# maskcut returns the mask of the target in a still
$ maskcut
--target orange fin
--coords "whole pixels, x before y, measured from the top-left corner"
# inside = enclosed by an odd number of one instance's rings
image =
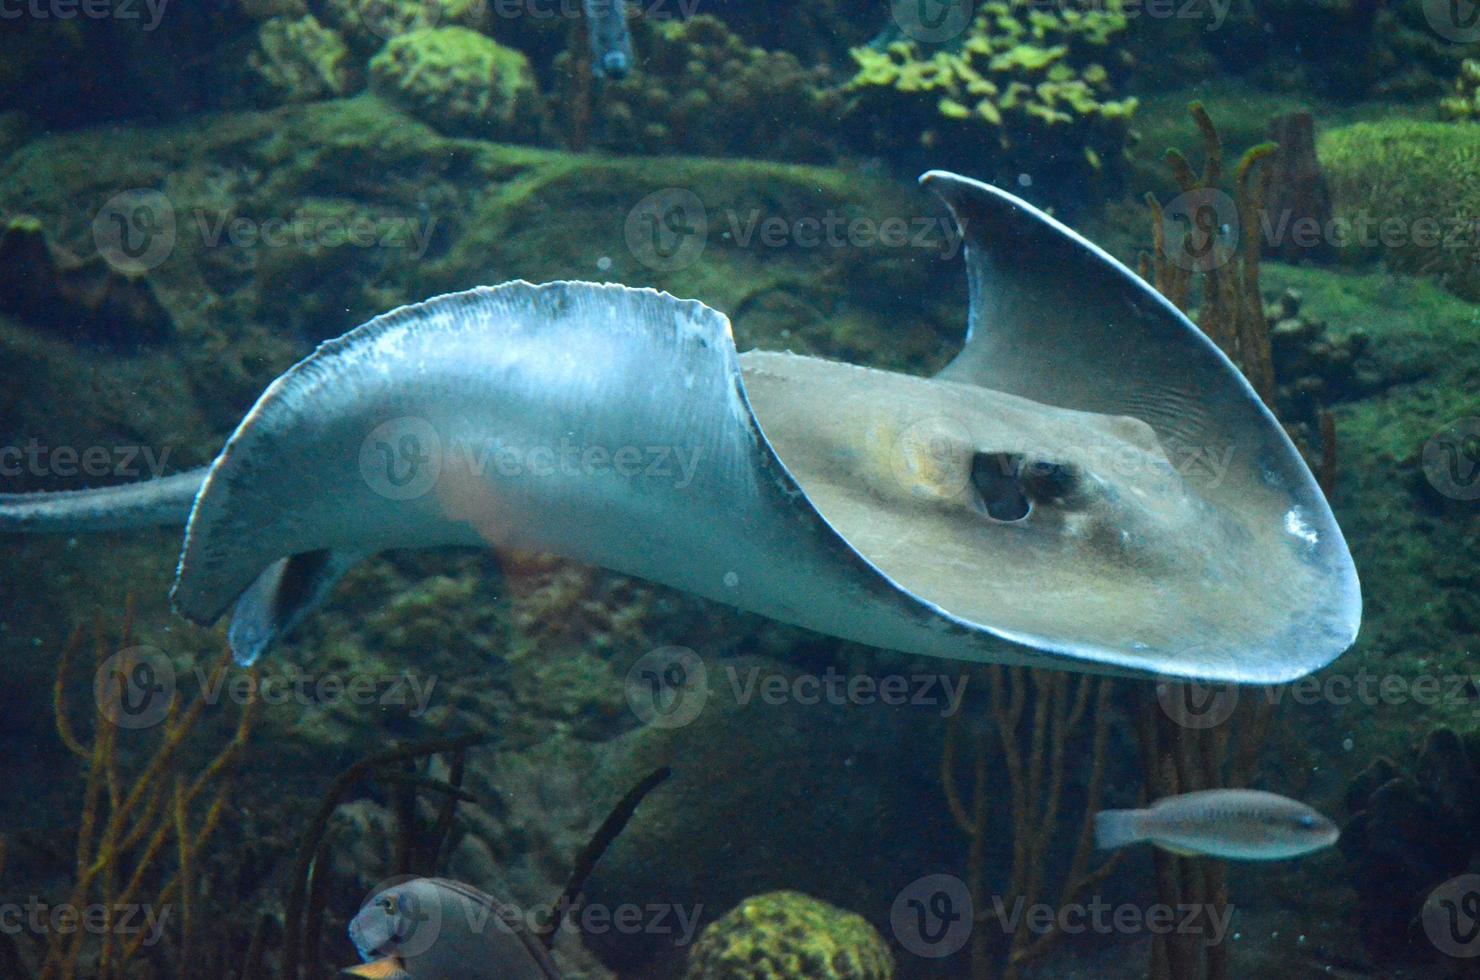
[[[344,974],[371,980],[411,980],[411,976],[404,968],[400,960],[395,957],[388,957],[344,969]]]

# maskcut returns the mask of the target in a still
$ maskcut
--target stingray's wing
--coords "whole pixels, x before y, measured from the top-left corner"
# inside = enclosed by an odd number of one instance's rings
[[[1319,487],[1285,432],[1228,358],[1164,297],[1124,265],[1052,217],[999,188],[946,172],[930,171],[920,181],[947,202],[964,236],[970,307],[967,342],[940,377],[970,383],[1077,410],[1135,417],[1152,426],[1175,464],[1200,457],[1229,460],[1219,479],[1188,480],[1195,491],[1254,530],[1282,534],[1308,583],[1299,611],[1278,627],[1264,648],[1270,664],[1246,664],[1248,680],[1302,673],[1323,666],[1351,645],[1359,627],[1361,604],[1358,580],[1345,540]],[[1271,570],[1270,589],[1281,589]]]

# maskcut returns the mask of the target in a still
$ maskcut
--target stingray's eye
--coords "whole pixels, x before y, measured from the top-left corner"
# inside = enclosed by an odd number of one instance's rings
[[[1021,454],[1001,452],[991,453],[978,452],[973,455],[971,465],[971,483],[976,492],[978,505],[993,521],[1014,522],[1024,520],[1031,511],[1031,502],[1024,490],[1020,477],[1023,461]]]
[[[1035,504],[1066,500],[1074,495],[1081,482],[1081,472],[1072,464],[1029,459],[1017,453],[1001,452],[977,452],[972,458],[971,481],[977,495],[977,504],[991,519],[1002,522],[1017,522],[1027,519]]]
[[[1074,495],[1081,482],[1081,472],[1074,464],[1041,461],[1025,461],[1019,468],[1019,482],[1030,501],[1040,502],[1065,500]]]

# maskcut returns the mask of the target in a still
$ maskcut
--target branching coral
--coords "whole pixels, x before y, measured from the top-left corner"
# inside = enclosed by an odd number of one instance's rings
[[[862,47],[851,52],[860,69],[845,90],[854,98],[849,111],[873,131],[866,136],[881,150],[917,142],[925,149],[948,148],[955,154],[985,155],[971,167],[980,172],[984,163],[1000,176],[1009,172],[1097,171],[1118,161],[1127,137],[1127,122],[1138,104],[1134,98],[1115,99],[1115,73],[1124,65],[1124,55],[1111,44],[1127,23],[1119,0],[1097,5],[1044,8],[1027,0],[994,0],[983,5],[956,47],[928,51],[918,40],[898,39],[881,49]]]
[[[956,768],[962,713],[954,713],[948,722],[941,764],[941,779],[951,813],[969,842],[968,885],[979,922],[971,937],[971,977],[1016,977],[1026,964],[1046,953],[1064,935],[1054,928],[1037,934],[1001,918],[999,909],[1020,901],[1027,906],[1040,902],[1051,888],[1045,877],[1050,845],[1057,839],[1059,813],[1070,771],[1069,750],[1073,739],[1088,732],[1090,738],[1083,811],[1073,832],[1074,856],[1059,885],[1058,908],[1066,906],[1108,875],[1120,858],[1118,853],[1092,868],[1093,820],[1103,782],[1108,741],[1112,684],[1108,678],[1074,677],[1061,672],[994,666],[986,669],[991,725],[977,732],[970,798],[961,796]],[[1009,878],[993,890],[984,879],[990,840],[989,806],[996,795],[988,779],[994,740],[1006,771],[1012,831],[1012,857]],[[995,906],[987,898],[994,893],[1005,900]],[[982,927],[995,917],[1001,929]]]
[[[89,929],[50,936],[41,974],[42,980],[70,980],[78,975],[85,952],[94,960],[88,972],[101,980],[122,977],[150,933],[124,930],[113,921],[118,912],[149,901],[156,910],[179,908],[176,930],[182,971],[189,968],[197,883],[195,870],[223,815],[231,791],[233,770],[245,747],[259,705],[254,678],[234,734],[224,747],[192,776],[182,770],[182,750],[202,717],[209,691],[219,689],[231,657],[223,656],[194,700],[184,709],[171,690],[167,712],[157,726],[159,739],[141,772],[128,783],[120,753],[118,720],[124,714],[124,684],[97,683],[96,719],[91,741],[84,741],[71,721],[66,693],[72,666],[84,638],[80,629],[70,638],[58,665],[54,693],[56,727],[63,744],[86,765],[86,781],[76,847],[76,879],[68,904],[73,909],[96,907],[106,910],[107,919],[96,932],[100,949],[89,949]],[[95,673],[136,671],[144,661],[138,648],[131,646],[132,607],[130,603],[116,655],[100,629],[95,630]]]

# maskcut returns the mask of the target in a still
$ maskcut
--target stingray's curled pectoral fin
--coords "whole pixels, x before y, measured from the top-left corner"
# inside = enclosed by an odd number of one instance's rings
[[[333,587],[346,572],[364,558],[363,554],[323,549],[285,557],[270,564],[247,589],[236,603],[228,633],[228,641],[236,662],[248,667],[291,633],[302,620],[326,600]]]
[[[1177,308],[1125,265],[1051,216],[999,188],[944,171],[931,171],[920,179],[948,205],[964,240],[969,300],[968,332],[962,350],[936,377],[1100,417],[1052,461],[1072,461],[1108,492],[1101,499],[1142,504],[1114,511],[1101,530],[1110,562],[1091,577],[1061,576],[1063,603],[1039,602],[1009,630],[1020,643],[1072,651],[1103,662],[1170,675],[1265,683],[1290,681],[1327,664],[1354,642],[1362,615],[1359,582],[1349,550],[1320,486],[1282,427],[1230,359]],[[984,499],[1007,518],[1028,516],[1025,502],[1015,497],[1016,469],[985,471]],[[1126,459],[1142,458],[1141,474],[1166,473],[1131,493],[1128,475],[1105,463],[1107,445],[1125,440]],[[1044,591],[1046,573],[1027,575]],[[1201,516],[1168,522],[1172,512]]]

